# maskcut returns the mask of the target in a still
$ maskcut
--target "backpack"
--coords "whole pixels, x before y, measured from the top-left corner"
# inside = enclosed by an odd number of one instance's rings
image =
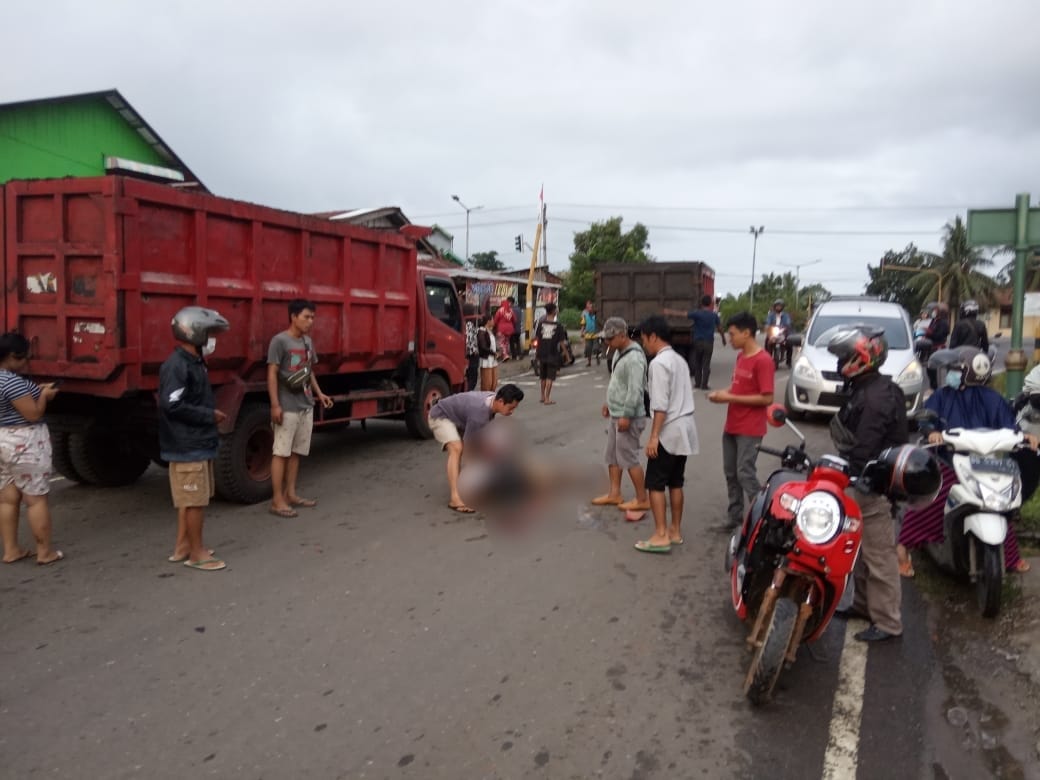
[[[643,403],[645,415],[649,418],[653,418],[650,409],[650,396],[647,388],[644,386],[643,397]],[[636,351],[636,349],[629,349],[612,360],[608,367],[612,373],[618,363],[623,359],[625,355]],[[644,377],[644,383],[646,384],[647,379],[648,365]]]

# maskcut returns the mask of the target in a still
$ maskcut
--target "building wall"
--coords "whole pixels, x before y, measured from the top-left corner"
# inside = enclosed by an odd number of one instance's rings
[[[0,111],[0,183],[11,179],[34,178],[83,177],[104,175],[104,156],[110,155],[148,164],[168,166],[168,162],[159,156],[144,140],[102,97],[83,100],[20,106]]]

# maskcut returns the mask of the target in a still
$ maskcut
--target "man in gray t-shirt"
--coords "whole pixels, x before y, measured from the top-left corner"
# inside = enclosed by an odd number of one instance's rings
[[[332,408],[333,400],[322,392],[313,373],[316,358],[309,334],[315,318],[315,303],[302,299],[294,299],[288,305],[290,324],[288,329],[275,335],[269,344],[267,382],[274,439],[271,471],[273,494],[270,512],[281,517],[297,517],[296,507],[315,507],[317,501],[300,497],[296,491],[300,457],[309,454],[313,420],[313,407],[315,398],[326,408]]]

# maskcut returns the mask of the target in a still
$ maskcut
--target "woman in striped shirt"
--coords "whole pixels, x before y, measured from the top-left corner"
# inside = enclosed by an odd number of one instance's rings
[[[48,502],[49,483],[51,474],[51,443],[48,429],[43,419],[47,404],[58,392],[53,384],[38,385],[22,375],[27,366],[30,343],[18,333],[7,333],[0,336],[0,534],[2,538],[4,563],[11,563],[33,556],[32,551],[22,548],[18,542],[18,525],[21,503],[26,503],[29,524],[36,541],[36,560],[40,566],[63,560],[64,554],[51,546],[51,521]]]

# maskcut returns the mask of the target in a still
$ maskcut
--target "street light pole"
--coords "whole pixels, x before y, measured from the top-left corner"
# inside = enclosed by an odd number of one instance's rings
[[[812,265],[823,262],[822,258],[803,263],[779,263],[782,265],[796,268],[795,305],[796,309],[799,305],[800,275],[800,267]]]
[[[470,258],[469,249],[469,235],[470,213],[484,207],[481,205],[474,207],[467,207],[460,199],[458,195],[451,195],[452,199],[460,205],[465,210],[466,216],[466,229],[465,246],[466,262],[468,263]]]
[[[749,231],[754,237],[751,281],[750,296],[750,308],[753,312],[754,298],[755,269],[757,250],[757,241],[760,234],[765,230],[764,226],[761,226],[756,229],[752,224]]]

